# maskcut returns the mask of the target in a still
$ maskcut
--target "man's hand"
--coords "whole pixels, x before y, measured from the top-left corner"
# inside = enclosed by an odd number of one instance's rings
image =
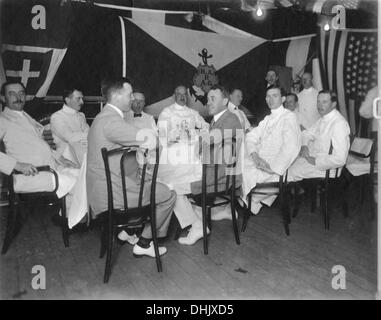
[[[299,154],[300,156],[306,158],[310,156],[308,147],[306,146],[302,146]]]
[[[27,176],[31,175],[33,176],[39,173],[35,166],[32,165],[32,164],[20,162],[17,162],[15,166],[15,170],[16,170],[22,173]]]
[[[73,162],[67,159],[62,156],[59,159],[60,164],[64,166],[65,167],[70,168],[79,169],[79,166]]]
[[[253,152],[251,155],[252,160],[253,158],[254,163],[257,168],[266,172],[270,174],[274,174],[274,172],[271,168],[267,161],[260,157],[257,152]]]

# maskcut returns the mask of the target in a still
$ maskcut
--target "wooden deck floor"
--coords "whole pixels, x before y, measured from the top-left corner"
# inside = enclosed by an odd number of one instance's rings
[[[52,224],[48,210],[31,215],[6,255],[0,257],[0,298],[6,299],[198,299],[373,299],[376,289],[376,248],[377,244],[376,221],[370,221],[368,217],[369,206],[366,202],[361,207],[356,196],[351,198],[350,217],[344,218],[338,208],[332,211],[331,229],[325,232],[319,210],[311,214],[304,203],[301,212],[291,223],[291,234],[288,238],[284,233],[277,208],[266,208],[257,216],[253,216],[245,233],[241,233],[241,246],[236,246],[229,221],[215,222],[210,239],[209,256],[203,254],[201,241],[190,247],[182,246],[170,238],[165,243],[169,251],[162,259],[164,269],[162,273],[157,272],[154,259],[148,258],[135,259],[132,255],[132,246],[117,246],[111,278],[107,285],[103,284],[104,260],[99,259],[99,231],[95,229],[88,232],[70,235],[70,248],[64,248],[59,228]],[[46,269],[46,290],[33,290],[30,284],[34,275],[31,271],[34,265],[43,265]],[[331,285],[333,275],[331,271],[334,265],[343,265],[346,270],[346,290],[334,290]],[[0,207],[0,237],[4,238],[6,208]]]

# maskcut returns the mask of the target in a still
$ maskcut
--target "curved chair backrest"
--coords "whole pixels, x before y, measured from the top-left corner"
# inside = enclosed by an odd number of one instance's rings
[[[234,137],[231,139],[225,139],[219,144],[211,144],[203,143],[202,150],[203,154],[202,159],[203,159],[202,168],[202,193],[206,195],[207,189],[207,170],[213,166],[214,179],[213,180],[213,189],[215,194],[224,191],[228,193],[230,188],[235,189],[236,176],[237,172],[237,154],[240,152],[236,149],[239,149],[242,142]],[[218,190],[219,185],[218,181],[221,176],[221,170],[223,170],[222,176],[226,176],[225,190]],[[213,155],[212,159],[209,155]],[[208,154],[204,155],[206,151]]]
[[[131,152],[137,152],[139,146],[135,145],[125,146],[110,150],[103,148],[101,149],[102,157],[104,162],[106,178],[108,199],[108,211],[111,212],[114,210],[114,205],[113,192],[109,159],[112,156],[119,154],[121,154],[120,163],[121,180],[123,195],[123,208],[116,208],[118,209],[122,209],[126,214],[129,208],[128,204],[127,191],[127,186],[124,162],[127,156],[131,154]],[[150,198],[151,202],[151,206],[155,204],[156,180],[157,176],[159,159],[159,150],[157,147],[156,152],[156,160],[154,166],[151,182],[151,194]],[[145,184],[146,180],[147,166],[146,160],[141,170],[140,185],[138,203],[138,208],[142,207]],[[144,153],[145,157],[148,153],[148,149],[147,148]]]

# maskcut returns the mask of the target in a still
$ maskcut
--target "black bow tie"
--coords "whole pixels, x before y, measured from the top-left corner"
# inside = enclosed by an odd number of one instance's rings
[[[139,113],[134,113],[134,117],[142,117],[142,114],[141,113],[137,114]]]

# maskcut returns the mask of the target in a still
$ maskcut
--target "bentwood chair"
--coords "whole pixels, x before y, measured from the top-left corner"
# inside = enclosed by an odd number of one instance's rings
[[[331,188],[332,184],[338,184],[344,188],[339,188],[342,190],[345,188],[341,185],[345,182],[340,178],[339,171],[340,173],[340,168],[326,170],[325,177],[319,177],[304,179],[302,181],[305,185],[307,187],[311,202],[311,212],[314,212],[316,208],[316,203],[317,193],[321,194],[320,195],[320,208],[323,218],[325,230],[329,230],[330,224],[330,214],[328,198]],[[297,186],[300,182],[296,182],[294,192],[294,203],[295,205],[293,213],[293,217],[297,216],[299,209],[300,201],[297,194]],[[340,199],[342,210],[344,217],[348,217],[348,208],[346,198],[344,194],[341,194]],[[331,142],[329,154],[332,154],[333,149],[332,142]]]
[[[360,191],[360,201],[362,205],[364,201],[364,193],[367,192],[370,197],[370,219],[374,219],[375,215],[376,205],[374,197],[375,166],[376,137],[370,138],[362,138],[354,137],[350,148],[349,153],[345,167],[345,169],[349,174],[349,182],[345,186],[345,195],[348,197],[350,182],[359,181]]]
[[[53,191],[28,193],[20,192],[15,192],[14,187],[14,176],[20,173],[14,171],[11,175],[9,181],[9,207],[6,231],[1,254],[4,254],[8,251],[10,244],[17,234],[17,227],[20,225],[21,213],[20,207],[25,207],[26,202],[35,204],[42,200],[44,201],[44,204],[59,204],[61,211],[60,221],[63,240],[65,247],[69,247],[69,235],[68,222],[66,214],[66,196],[59,199],[56,194],[59,184],[58,176],[56,172],[48,166],[36,167],[39,172],[45,171],[51,172],[54,177],[55,183],[55,187]]]
[[[232,223],[235,240],[238,246],[240,244],[239,231],[237,222],[236,211],[237,175],[238,175],[237,164],[238,164],[237,157],[241,143],[241,140],[233,138],[229,142],[225,140],[220,144],[220,148],[215,145],[202,144],[202,171],[201,194],[191,195],[190,197],[193,204],[202,208],[203,239],[204,255],[208,254],[207,225],[212,232],[211,215],[211,208],[230,205],[232,217]],[[210,164],[210,154],[214,156],[212,164]],[[221,159],[219,164],[217,159]]]
[[[115,238],[117,229],[122,227],[125,228],[137,228],[143,226],[145,223],[150,222],[158,272],[162,272],[162,266],[159,254],[156,230],[156,201],[155,197],[156,191],[156,181],[158,169],[159,157],[159,149],[156,149],[156,163],[154,164],[152,176],[151,185],[146,191],[150,190],[150,200],[147,204],[143,204],[143,200],[145,188],[145,184],[148,180],[146,176],[147,168],[147,163],[145,162],[142,168],[140,181],[140,185],[138,201],[138,207],[133,207],[129,206],[127,195],[127,185],[124,164],[127,156],[136,156],[136,150],[139,146],[126,146],[110,150],[103,148],[101,150],[105,168],[107,186],[108,202],[108,210],[99,215],[101,226],[101,243],[100,258],[103,258],[107,252],[106,259],[104,277],[104,283],[108,283],[111,272],[111,264],[113,245]],[[120,166],[121,174],[120,181],[114,181],[114,183],[120,183],[123,191],[123,207],[114,208],[113,185],[111,177],[109,158],[121,155],[120,162]],[[144,154],[147,155],[148,151],[147,149]]]
[[[275,196],[279,196],[280,207],[283,223],[284,228],[286,235],[290,235],[289,227],[290,221],[291,223],[290,212],[288,203],[287,182],[288,169],[285,174],[280,176],[278,181],[276,182],[259,183],[252,189],[248,195],[248,205],[246,209],[244,214],[241,232],[245,232],[251,213],[252,196],[256,194],[259,195]],[[272,191],[265,191],[270,190]]]

